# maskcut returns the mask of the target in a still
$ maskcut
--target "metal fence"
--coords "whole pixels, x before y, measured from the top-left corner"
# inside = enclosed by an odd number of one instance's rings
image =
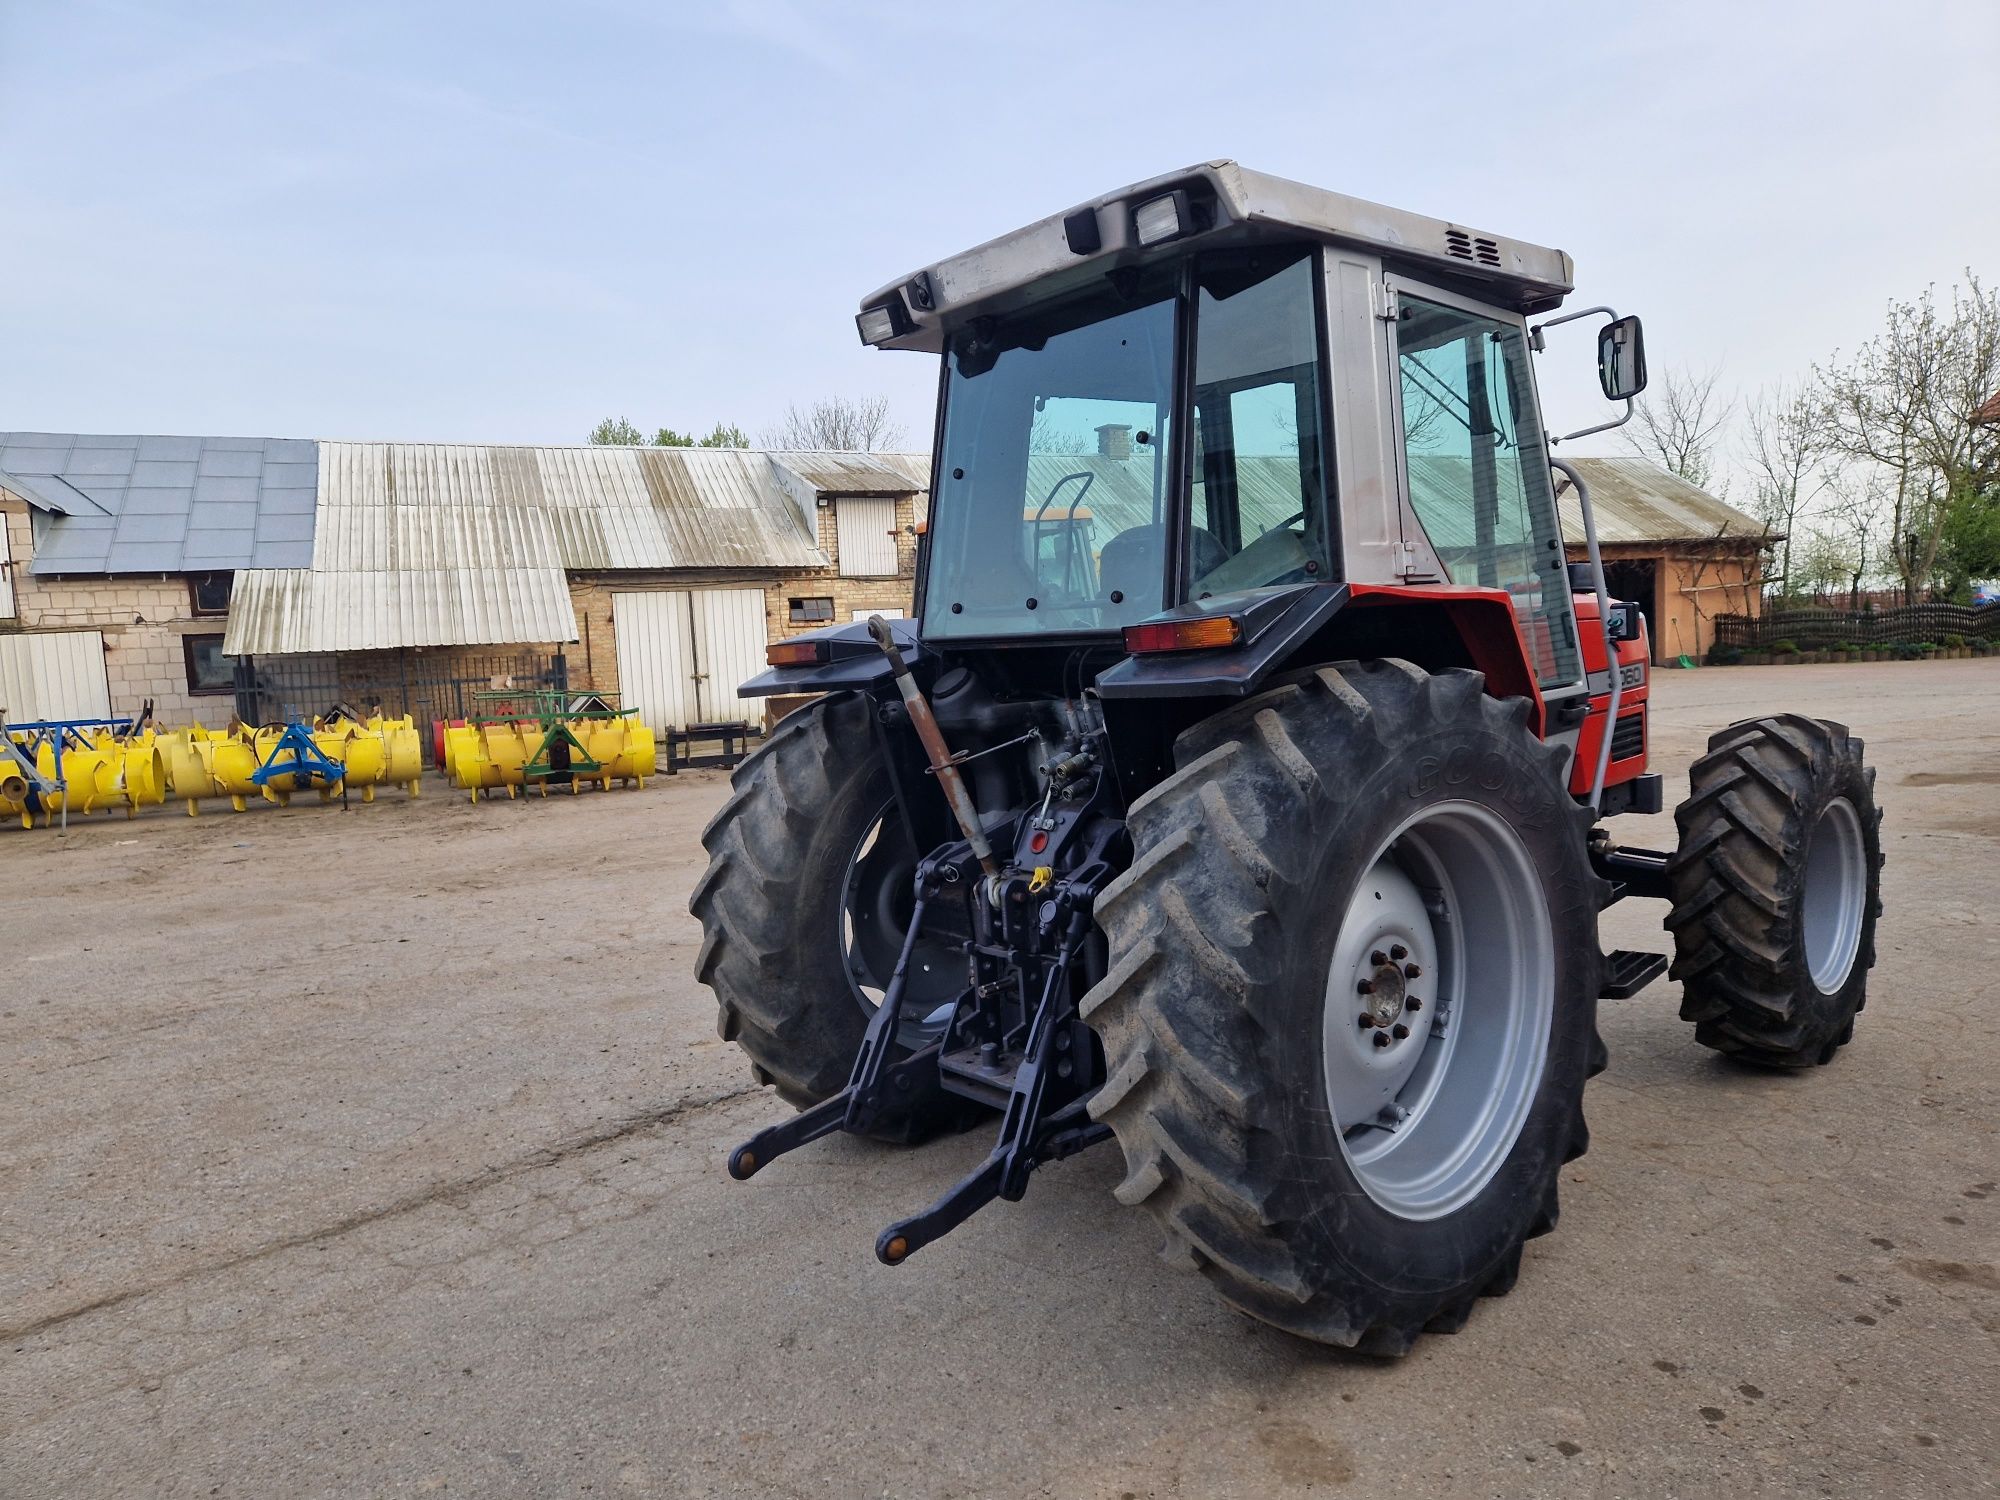
[[[365,714],[378,706],[391,717],[409,715],[416,720],[427,761],[434,754],[432,723],[464,718],[476,710],[475,694],[511,689],[568,688],[570,668],[564,652],[521,651],[487,653],[394,651],[313,656],[240,657],[235,659],[235,713],[246,723],[261,725],[317,717],[339,703]]]
[[[1948,634],[1970,641],[2000,641],[2000,604],[1964,606],[1939,602],[1872,610],[1794,609],[1768,612],[1756,618],[1724,613],[1715,617],[1715,644],[1760,651],[1787,640],[1808,651],[1845,643],[1863,647],[1942,642]]]

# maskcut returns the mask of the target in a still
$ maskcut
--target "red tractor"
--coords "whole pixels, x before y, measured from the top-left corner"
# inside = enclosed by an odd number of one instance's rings
[[[1530,364],[1549,324],[1596,316],[1602,391],[1629,407],[1646,380],[1640,324],[1601,308],[1550,317],[1573,287],[1567,255],[1213,162],[1123,189],[926,268],[868,297],[857,320],[864,343],[942,356],[937,433],[914,619],[835,627],[779,642],[746,693],[820,693],[735,772],[733,795],[703,836],[712,861],[690,901],[706,932],[697,972],[719,997],[721,1030],[799,1113],[756,1134],[729,1158],[738,1179],[836,1129],[907,1142],[997,1113],[998,1143],[978,1169],[876,1242],[893,1266],[995,1198],[1020,1199],[1036,1166],[1115,1137],[1127,1167],[1116,1197],[1152,1211],[1181,1255],[1242,1310],[1308,1338],[1394,1354],[1514,1283],[1525,1240],[1554,1227],[1560,1167],[1585,1151],[1584,1082],[1606,1065],[1596,1004],[1636,993],[1668,967],[1666,955],[1600,951],[1597,913],[1630,895],[1665,899],[1684,1014],[1700,1043],[1771,1068],[1822,1065],[1850,1038],[1872,961],[1881,857],[1871,772],[1844,726],[1779,712],[1728,728],[1695,764],[1673,852],[1619,847],[1603,820],[1662,806],[1646,753],[1647,641],[1637,608],[1607,599],[1586,485],[1550,452]],[[1566,566],[1552,469],[1566,474],[1590,542],[1588,564]]]

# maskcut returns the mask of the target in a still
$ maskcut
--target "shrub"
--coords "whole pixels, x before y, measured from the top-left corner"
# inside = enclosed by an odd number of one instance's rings
[[[1712,645],[1707,654],[1709,665],[1734,665],[1740,663],[1744,655],[1743,648],[1733,645],[1718,643]]]
[[[1951,633],[1943,636],[1942,643],[1946,647],[1954,649],[1962,648],[1966,643],[1964,636],[1956,633]]]
[[[1779,655],[1794,655],[1799,653],[1799,648],[1796,642],[1789,639],[1781,639],[1773,644],[1772,649],[1773,653]]]

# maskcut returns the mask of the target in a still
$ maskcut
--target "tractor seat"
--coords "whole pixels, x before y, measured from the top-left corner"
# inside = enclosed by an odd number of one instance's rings
[[[1155,599],[1163,576],[1165,527],[1154,522],[1122,531],[1107,542],[1099,555],[1100,589],[1105,595],[1118,590],[1130,598]],[[1227,560],[1228,554],[1215,536],[1197,525],[1191,529],[1192,577],[1202,577]]]

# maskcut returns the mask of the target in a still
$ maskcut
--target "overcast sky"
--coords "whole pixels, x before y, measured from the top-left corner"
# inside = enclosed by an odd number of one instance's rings
[[[934,363],[860,348],[851,321],[859,296],[904,271],[1132,180],[1212,156],[1566,249],[1576,258],[1580,297],[1645,314],[1653,366],[1717,367],[1736,389],[1780,379],[1873,332],[1885,301],[1974,270],[2000,277],[2000,2],[1552,5],[901,3],[278,5],[0,1],[0,428],[510,442],[577,442],[606,414],[689,429],[728,419],[758,434],[792,403],[831,393],[886,393],[913,447],[928,446]],[[1554,427],[1591,420],[1588,336],[1543,356],[1542,384]]]

